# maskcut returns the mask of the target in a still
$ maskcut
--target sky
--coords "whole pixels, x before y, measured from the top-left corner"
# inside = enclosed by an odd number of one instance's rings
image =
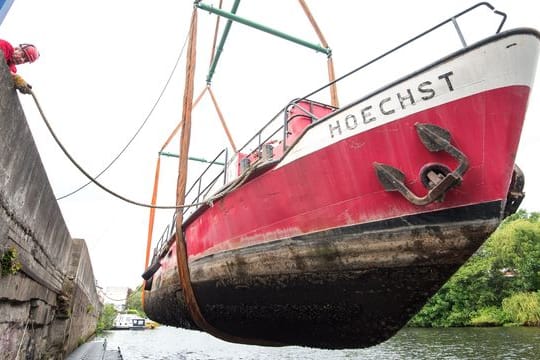
[[[194,2],[183,0],[162,0],[151,2],[139,0],[16,0],[0,28],[0,37],[14,43],[34,43],[42,55],[36,63],[20,65],[18,71],[32,86],[48,120],[65,147],[89,174],[97,175],[118,155],[155,106],[143,129],[126,151],[98,180],[113,191],[136,202],[150,203],[158,152],[181,117],[186,53],[178,60],[186,38]],[[241,145],[291,99],[303,96],[327,82],[325,55],[234,23],[212,82],[212,88],[236,145]],[[336,75],[341,75],[475,4],[466,0],[443,1],[413,0],[406,2],[305,0],[332,50]],[[92,185],[58,202],[72,237],[86,239],[96,278],[100,286],[137,286],[141,284],[147,238],[149,208],[131,205]],[[450,26],[411,49],[400,52],[378,66],[370,67],[355,82],[355,91],[347,94],[350,83],[338,89],[341,104],[346,104],[459,48],[459,38]],[[31,97],[20,94],[20,99],[54,192],[60,197],[89,182],[65,157],[47,130]],[[540,149],[540,90],[538,85],[532,92],[516,162],[525,173],[525,199],[520,207],[530,211],[540,211],[540,173],[537,157]],[[239,15],[314,43],[320,43],[297,0],[266,1],[244,0],[237,11]],[[226,145],[227,141],[209,97],[205,96],[194,111],[190,155],[210,159]],[[509,16],[503,29],[522,27],[540,28],[537,0],[498,0],[490,3]],[[199,10],[197,75],[195,82],[195,96],[204,89],[216,17]],[[459,23],[469,44],[495,32],[500,17],[487,10],[481,10]],[[178,164],[174,158],[163,158],[160,176],[158,205],[174,205]],[[153,238],[159,236],[172,217],[171,211],[158,210]],[[165,150],[172,153],[179,153],[176,139]],[[172,72],[171,80],[159,102],[155,104]],[[230,9],[233,1],[225,0],[224,9]],[[206,0],[207,5],[219,2]]]

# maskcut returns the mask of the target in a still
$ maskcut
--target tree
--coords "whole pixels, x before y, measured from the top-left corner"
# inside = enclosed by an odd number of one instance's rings
[[[411,321],[409,325],[413,326],[430,327],[442,327],[465,326],[476,312],[485,307],[491,306],[497,303],[497,297],[492,290],[492,274],[490,271],[490,260],[481,252],[474,255],[460,270],[456,272],[442,288],[428,302],[416,316]]]
[[[131,309],[131,311],[135,310],[137,314],[143,317],[146,317],[142,305],[142,287],[140,286],[134,291],[130,290],[128,291],[128,295],[126,303],[126,308],[129,312]]]
[[[515,274],[509,288],[504,289],[505,292],[534,291],[540,289],[540,223],[537,217],[530,217],[515,220],[504,224],[490,239],[486,246],[487,250],[493,258],[493,267],[497,269],[511,269]]]
[[[469,259],[409,323],[410,326],[433,327],[462,326],[480,324],[500,324],[506,322],[525,324],[537,324],[536,304],[540,288],[540,213],[528,213],[524,210],[519,210],[503,222],[499,228],[473,256]],[[527,308],[516,306],[524,299],[529,299]],[[520,321],[526,317],[527,321]]]
[[[102,312],[99,319],[98,320],[96,332],[99,333],[103,332],[104,330],[108,330],[112,328],[114,320],[117,316],[117,312],[113,304],[105,304],[102,310]]]
[[[503,311],[510,322],[521,325],[536,326],[540,326],[540,292],[534,293],[517,293],[503,300],[502,307]]]

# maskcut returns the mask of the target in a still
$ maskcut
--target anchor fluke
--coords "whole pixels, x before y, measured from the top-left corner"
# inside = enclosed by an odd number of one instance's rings
[[[426,168],[430,170],[426,175],[429,179],[429,191],[425,196],[420,197],[413,193],[405,184],[405,174],[398,169],[388,164],[377,163],[373,163],[379,181],[386,191],[399,191],[407,200],[416,205],[427,205],[435,201],[443,201],[446,192],[461,183],[463,174],[467,171],[469,164],[467,157],[461,151],[451,144],[451,136],[450,132],[436,125],[416,123],[415,126],[419,137],[421,141],[430,152],[435,152],[444,151],[456,159],[459,163],[458,167],[451,172],[442,164],[436,164]],[[439,169],[442,171],[436,171],[433,169]]]
[[[374,165],[378,179],[385,189],[387,191],[399,191],[399,188],[402,187],[405,180],[405,175],[398,169],[392,166],[386,164],[378,163],[374,163]]]
[[[427,124],[417,123],[415,126],[419,137],[422,142],[428,150],[432,152],[436,152],[444,150],[450,145],[451,138],[451,134],[446,130],[436,125],[431,124]]]

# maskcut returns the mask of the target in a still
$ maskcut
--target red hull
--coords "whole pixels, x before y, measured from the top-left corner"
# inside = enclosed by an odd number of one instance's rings
[[[307,127],[278,162],[269,162],[259,168],[240,186],[195,211],[183,224],[192,285],[203,316],[221,331],[252,343],[269,341],[275,344],[337,348],[370,346],[387,339],[398,331],[491,234],[505,216],[518,145],[537,60],[540,34],[531,30],[517,30],[496,36],[450,56],[359,101],[334,112]],[[419,175],[428,165],[437,164],[452,170],[462,166],[446,151],[430,152],[417,131],[416,124],[430,124],[446,130],[451,136],[450,143],[467,157],[468,167],[458,186],[452,187],[437,201],[424,205],[416,205],[396,191],[387,191],[373,165],[382,163],[398,169],[405,175],[404,185],[420,197],[428,193]],[[145,310],[152,319],[170,325],[197,329],[185,307],[184,290],[178,281],[175,236],[152,264],[152,274],[146,284]]]
[[[489,91],[442,105],[365,132],[297,160],[293,163],[266,173],[249,182],[209,208],[186,226],[185,231],[189,255],[196,258],[214,252],[239,248],[259,243],[340,227],[449,208],[506,199],[530,89],[522,85]],[[427,192],[419,180],[420,169],[427,163],[443,163],[453,170],[457,162],[447,154],[431,153],[422,145],[416,133],[414,123],[434,123],[450,131],[457,147],[469,157],[470,167],[460,187],[449,191],[443,202],[421,207],[412,204],[399,194],[384,191],[375,174],[373,165],[376,161],[399,167],[405,174],[411,189],[420,195]]]

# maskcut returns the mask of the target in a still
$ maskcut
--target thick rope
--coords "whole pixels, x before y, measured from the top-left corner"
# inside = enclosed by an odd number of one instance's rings
[[[328,71],[329,79],[330,82],[333,82],[330,86],[331,101],[331,105],[337,108],[339,107],[339,102],[336,83],[333,81],[335,81],[335,75],[333,62],[332,57],[328,57],[327,62]]]
[[[186,67],[186,75],[183,104],[182,118],[180,122],[180,140],[179,165],[177,185],[176,202],[179,206],[183,205],[185,198],[185,194],[187,179],[187,172],[188,152],[190,143],[191,127],[191,116],[193,101],[194,75],[195,71],[197,11],[194,8],[191,20]],[[193,320],[204,331],[208,326],[200,311],[191,283],[187,258],[187,248],[183,234],[182,228],[183,218],[183,212],[178,212],[176,219],[176,234],[177,244],[176,249],[178,273],[186,304]]]
[[[329,81],[331,82],[330,89],[331,101],[331,105],[335,107],[339,107],[339,103],[337,91],[337,87],[335,81],[335,76],[334,67],[331,55],[328,58],[327,62]],[[330,48],[323,34],[304,0],[299,0],[299,2],[321,42],[321,45],[326,48]]]
[[[218,34],[221,16],[217,16],[216,19],[216,23],[215,27],[214,36],[211,53],[209,67],[211,67],[214,59],[217,41]],[[222,9],[223,0],[220,0],[218,9]]]
[[[208,323],[202,314],[192,286],[188,262],[187,247],[182,229],[183,216],[183,212],[178,212],[176,220],[176,246],[177,264],[180,284],[182,288],[185,302],[192,319],[199,328],[217,337],[230,342],[255,344],[271,346],[277,346],[282,344],[255,339],[248,339],[239,337],[225,333]],[[186,79],[183,105],[179,168],[179,174],[177,188],[177,205],[181,207],[185,199],[185,192],[187,180],[187,171],[188,153],[190,141],[191,123],[191,114],[193,102],[194,72],[195,74],[196,52],[197,14],[197,9],[195,8],[192,16],[186,68]]]
[[[85,176],[92,182],[100,188],[111,195],[128,203],[139,206],[143,207],[161,209],[181,209],[190,207],[194,207],[206,204],[207,202],[194,203],[190,205],[174,206],[161,206],[148,204],[135,201],[125,197],[111,190],[103,185],[94,178],[87,172],[83,169],[81,165],[74,159],[63,145],[52,128],[44,113],[42,108],[34,92],[30,89],[30,93],[32,96],[40,114],[46,126],[57,144],[65,155],[80,172]]]
[[[321,42],[321,44],[324,48],[328,48],[329,46],[323,34],[311,13],[305,1],[303,0],[299,0],[300,4],[314,29]]]
[[[159,157],[157,166],[154,192],[151,204],[144,204],[126,198],[118,194],[107,188],[89,175],[74,159],[60,141],[56,135],[43,111],[42,107],[33,91],[30,91],[43,120],[53,138],[65,155],[79,171],[100,188],[110,194],[122,200],[134,205],[151,208],[151,214],[155,214],[152,210],[159,209],[183,209],[185,208],[211,204],[216,200],[236,189],[246,181],[258,163],[256,163],[247,171],[233,183],[219,193],[202,202],[194,203],[190,205],[164,206],[155,205],[155,201],[154,194],[157,198],[157,182],[159,174]],[[147,245],[145,264],[146,269],[149,261],[149,254],[151,246],[151,231],[153,231],[153,220],[155,215],[151,215],[151,218],[149,226],[149,233],[150,239]],[[215,336],[230,341],[242,343],[244,340],[228,340],[231,336],[223,334],[217,336],[218,330],[211,331],[207,331],[212,334],[216,333]],[[187,251],[184,239],[180,238],[183,240],[177,242],[177,259],[179,248],[183,248],[183,253],[187,254]],[[177,217],[176,228],[181,230],[182,215]],[[187,265],[187,255],[183,255],[185,260],[181,260]],[[141,297],[144,305],[144,290]],[[254,344],[262,344],[258,339]],[[209,325],[204,329],[214,328]],[[189,288],[193,291],[189,281]],[[188,275],[189,277],[189,269],[186,269]],[[179,214],[183,214],[180,210]],[[179,265],[179,272],[181,267]],[[182,287],[185,289],[184,284]],[[180,223],[178,220],[180,217]]]
[[[155,213],[156,208],[150,208],[149,220],[147,238],[147,244],[145,256],[145,262],[144,269],[147,270],[148,266],[150,255],[152,240],[152,236],[154,227]],[[155,206],[157,199],[160,169],[160,156],[158,156],[156,167],[154,185],[152,194],[151,205]],[[145,291],[141,291],[141,301],[144,309]],[[145,286],[147,280],[143,280],[143,289]]]
[[[168,144],[170,143],[181,127],[182,125],[182,119],[171,133],[163,145],[160,151],[163,151]],[[207,90],[207,87],[205,87],[193,104],[193,108],[197,107],[196,106],[199,102],[204,94]]]
[[[149,223],[147,243],[145,265],[144,269],[148,268],[149,259],[152,241],[155,216],[155,209],[151,207],[149,218]],[[160,154],[157,161],[153,192],[152,201],[151,205],[155,205],[157,199],[158,185],[159,181],[160,163]],[[179,123],[171,133],[161,148],[160,152],[164,150],[165,148],[172,140],[181,127],[183,122],[181,120]],[[205,87],[193,104],[192,108],[194,108],[199,102],[204,94],[207,90],[207,87]],[[141,297],[142,303],[144,307],[145,292],[143,290]],[[143,280],[143,287],[147,281]]]
[[[237,148],[234,142],[230,132],[228,128],[223,115],[220,109],[216,99],[210,87],[208,87],[208,91],[210,94],[212,101],[214,105],[220,121],[232,148],[235,153],[237,152]]]
[[[93,178],[97,179],[104,173],[112,166],[127,149],[135,139],[148,121],[150,117],[153,113],[161,99],[169,84],[175,72],[181,58],[183,54],[185,47],[187,43],[188,36],[186,36],[184,43],[181,49],[174,66],[166,82],[154,104],[144,120],[131,138],[127,143],[112,161],[100,172]],[[56,200],[61,200],[75,194],[93,182],[89,181],[76,189],[68,193],[57,198]]]

